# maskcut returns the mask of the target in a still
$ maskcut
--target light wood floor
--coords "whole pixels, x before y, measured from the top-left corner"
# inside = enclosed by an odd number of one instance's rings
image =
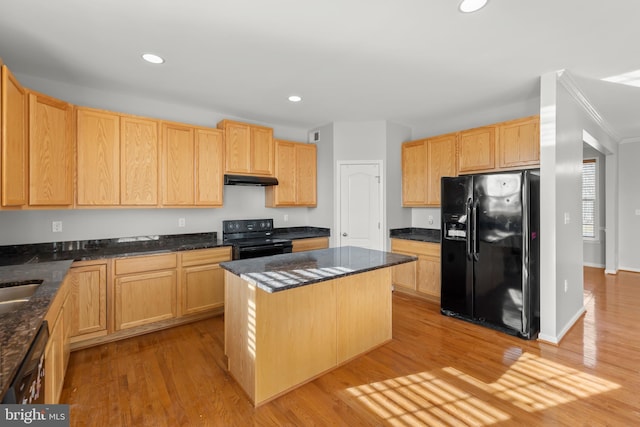
[[[600,269],[585,268],[585,301],[587,313],[572,329],[558,346],[526,341],[440,315],[436,305],[395,293],[393,304],[393,341],[257,409],[252,407],[240,388],[225,371],[223,351],[223,318],[220,317],[72,353],[61,402],[71,404],[71,425],[86,426],[270,426],[385,425],[404,426],[425,425],[628,426],[640,424],[640,274],[621,272],[616,276],[605,276]]]

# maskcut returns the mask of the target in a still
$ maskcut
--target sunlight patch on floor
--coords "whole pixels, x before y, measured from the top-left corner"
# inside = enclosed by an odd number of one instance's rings
[[[596,377],[525,352],[515,361],[496,382],[487,383],[452,367],[443,368],[441,374],[424,372],[348,388],[347,392],[354,396],[371,411],[391,425],[402,426],[410,426],[418,424],[437,425],[468,425],[485,426],[510,419],[510,415],[492,406],[477,396],[488,393],[527,412],[535,412],[620,388],[618,384]],[[470,394],[453,384],[458,380],[470,384],[478,389],[478,393]]]

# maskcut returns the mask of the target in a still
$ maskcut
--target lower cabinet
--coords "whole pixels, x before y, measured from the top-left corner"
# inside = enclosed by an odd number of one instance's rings
[[[68,272],[66,279],[69,283],[69,295],[67,305],[67,323],[72,343],[97,336],[103,336],[107,334],[107,261],[95,262],[76,262]]]
[[[231,247],[226,247],[183,252],[180,257],[181,274],[180,278],[181,302],[181,315],[198,313],[224,307],[224,273],[218,262],[231,260]]]
[[[435,302],[440,302],[440,288],[441,284],[440,273],[440,245],[436,243],[424,242],[391,238],[391,252],[400,254],[414,256],[418,258],[416,262],[401,265],[394,267],[392,278],[392,282],[397,290],[414,294]]]
[[[67,318],[68,312],[68,282],[65,280],[50,307],[45,319],[48,323],[49,337],[45,350],[45,387],[44,396],[45,404],[58,404],[63,385],[70,352],[69,337],[70,330],[68,324]]]
[[[315,238],[298,239],[292,240],[292,252],[298,252],[314,250],[321,249],[325,249],[329,247],[329,237],[317,237]]]

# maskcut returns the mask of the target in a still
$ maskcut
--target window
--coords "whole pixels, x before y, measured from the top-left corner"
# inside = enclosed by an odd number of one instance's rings
[[[582,210],[583,238],[587,238],[596,239],[596,231],[597,187],[597,178],[596,174],[597,168],[597,163],[596,159],[587,159],[583,161],[582,186]]]

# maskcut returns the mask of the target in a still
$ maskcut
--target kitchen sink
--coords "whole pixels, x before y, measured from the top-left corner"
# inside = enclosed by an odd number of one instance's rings
[[[38,288],[43,282],[43,280],[27,280],[29,281],[9,282],[0,283],[0,302],[9,302],[13,300],[26,300],[34,294]],[[1,313],[7,311],[0,311]]]
[[[13,311],[16,310],[29,301],[28,299],[13,299],[15,300],[4,301],[0,301],[0,314],[8,313]]]

